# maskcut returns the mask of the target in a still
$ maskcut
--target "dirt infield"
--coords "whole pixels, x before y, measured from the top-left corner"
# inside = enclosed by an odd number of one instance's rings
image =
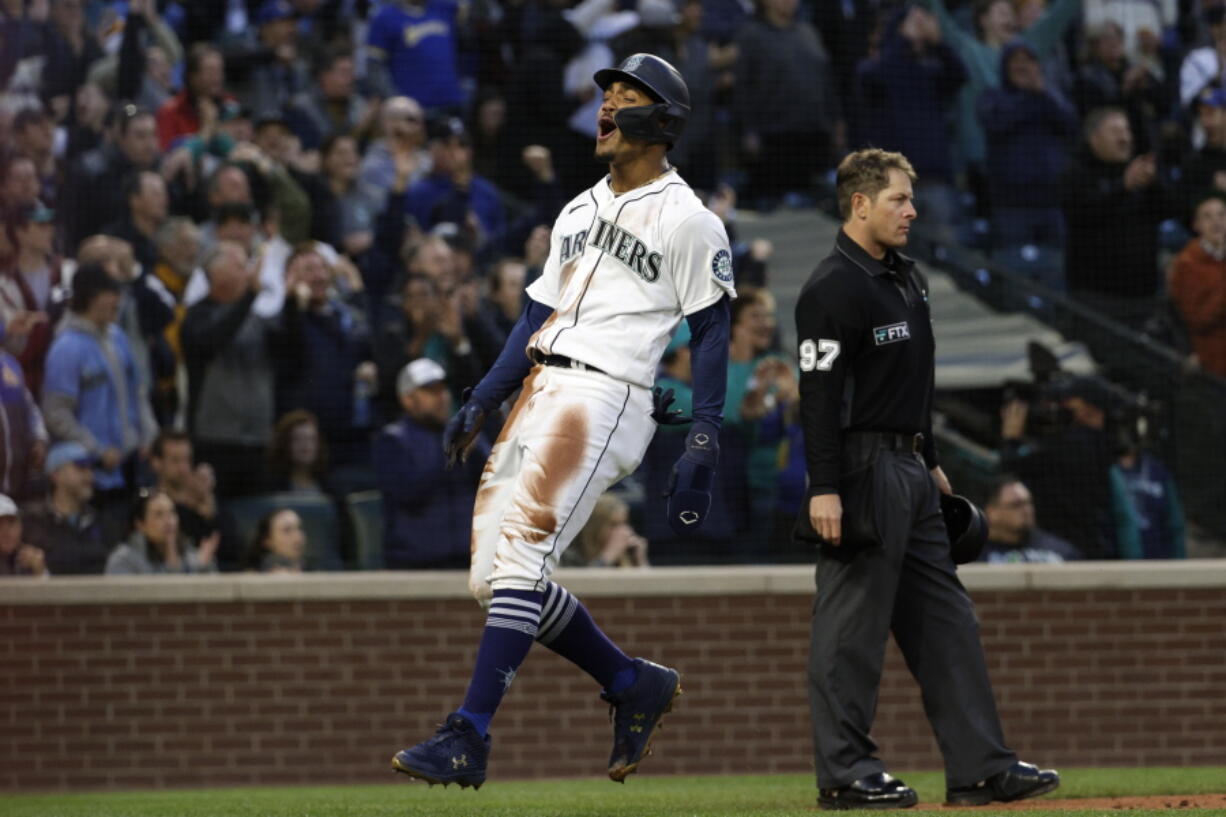
[[[1067,798],[1063,799],[1039,798],[1011,803],[993,803],[988,807],[954,807],[936,803],[918,805],[919,810],[941,810],[974,812],[982,808],[991,812],[1011,810],[1021,811],[1034,810],[1123,810],[1144,809],[1149,810],[1172,809],[1226,809],[1226,794],[1200,794],[1196,795],[1159,795],[1106,798]]]

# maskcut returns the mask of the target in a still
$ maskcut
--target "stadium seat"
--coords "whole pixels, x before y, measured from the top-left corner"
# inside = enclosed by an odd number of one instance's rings
[[[245,546],[254,536],[259,521],[265,514],[277,509],[288,508],[297,512],[301,518],[306,539],[304,566],[306,570],[322,571],[341,570],[343,566],[340,554],[341,522],[334,500],[326,495],[307,492],[281,492],[231,500],[225,506],[234,519],[236,532]]]
[[[376,490],[367,490],[346,495],[344,502],[353,541],[353,567],[362,570],[378,570],[384,568],[383,555],[384,534],[383,499],[381,492]]]
[[[996,250],[992,254],[992,259],[1003,267],[1023,275],[1057,292],[1061,292],[1065,289],[1062,251],[1052,247],[1030,244],[1020,246],[1006,247]]]
[[[955,233],[957,241],[961,246],[977,249],[986,252],[990,246],[991,240],[990,221],[980,218],[976,218],[957,226]]]

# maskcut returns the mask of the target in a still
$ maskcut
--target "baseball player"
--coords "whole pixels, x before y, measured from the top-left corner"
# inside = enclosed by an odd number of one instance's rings
[[[497,362],[471,393],[444,433],[444,448],[453,460],[463,456],[487,416],[522,383],[522,389],[485,466],[474,507],[470,589],[489,611],[465,701],[429,740],[395,754],[393,768],[429,782],[479,787],[485,780],[490,720],[535,639],[590,673],[614,711],[614,745],[608,768],[610,779],[621,782],[636,769],[659,722],[681,690],[677,671],[626,655],[598,628],[578,598],[549,580],[560,556],[583,526],[602,492],[637,468],[658,423],[685,421],[667,410],[672,397],[652,389],[661,353],[684,315],[690,328],[694,382],[693,422],[683,454],[674,469],[668,508],[670,522],[680,531],[694,531],[709,511],[726,379],[730,299],[735,296],[726,230],[665,159],[689,115],[689,93],[677,69],[653,55],[637,54],[594,76],[605,95],[599,113],[595,158],[609,164],[609,174],[564,207],[552,231],[550,253],[541,277],[527,289],[528,303]]]

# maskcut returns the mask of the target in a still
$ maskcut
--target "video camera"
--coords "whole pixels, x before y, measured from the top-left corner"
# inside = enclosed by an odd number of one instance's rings
[[[1032,376],[1032,381],[1009,380],[1004,384],[1003,402],[1022,401],[1028,405],[1027,430],[1032,436],[1042,438],[1059,434],[1074,424],[1076,418],[1066,402],[1071,398],[1079,398],[1101,410],[1105,416],[1104,431],[1113,437],[1120,452],[1137,447],[1157,429],[1156,417],[1158,409],[1145,395],[1134,393],[1097,375],[1077,374],[1063,370],[1054,354],[1040,343],[1030,341],[1027,348]]]

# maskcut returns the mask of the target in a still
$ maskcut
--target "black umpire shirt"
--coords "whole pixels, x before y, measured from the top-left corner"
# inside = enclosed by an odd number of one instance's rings
[[[801,407],[810,495],[838,493],[842,434],[848,430],[924,434],[923,457],[930,470],[938,464],[931,432],[931,411],[934,377],[934,342],[929,308],[927,283],[911,259],[891,250],[879,262],[840,229],[834,251],[821,262],[800,293],[795,313],[798,332]]]

